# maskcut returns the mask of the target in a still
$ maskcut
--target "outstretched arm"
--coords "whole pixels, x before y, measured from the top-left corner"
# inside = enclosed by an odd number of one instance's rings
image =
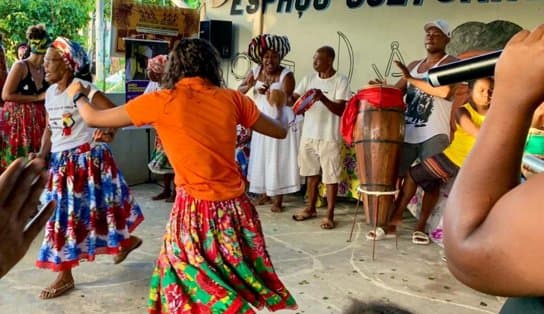
[[[281,124],[282,117],[278,117],[275,119],[273,119],[262,113],[261,113],[258,119],[252,127],[252,129],[262,134],[275,138],[282,139],[286,137],[287,133],[287,127]],[[282,110],[278,110],[281,114]]]
[[[132,125],[132,122],[124,106],[120,106],[103,110],[96,110],[91,104],[87,97],[82,97],[77,100],[76,105],[82,118],[90,127],[105,128],[118,128]],[[71,84],[67,89],[67,94],[71,97],[81,92],[87,95],[90,89],[89,87],[84,87],[81,83],[76,81]],[[104,104],[98,106],[104,107],[108,107]],[[100,94],[96,95],[100,97]]]
[[[461,281],[473,288],[486,293],[508,296],[544,296],[544,269],[542,265],[544,254],[542,248],[544,212],[542,205],[544,198],[542,191],[544,184],[544,174],[536,175],[526,182],[519,185],[521,159],[524,145],[533,112],[544,99],[544,24],[532,32],[521,31],[510,40],[496,65],[494,94],[491,105],[474,147],[459,173],[449,198],[444,218],[444,243],[450,271]],[[512,93],[512,90],[520,90],[524,93]]]
[[[434,96],[447,99],[451,98],[453,94],[453,89],[451,85],[447,85],[436,87],[431,86],[426,80],[412,77],[410,73],[411,68],[406,66],[399,61],[395,60],[394,62],[401,71],[403,75],[403,79],[405,80],[404,86],[408,83],[414,86],[428,94]],[[442,64],[446,64],[455,60],[453,57],[444,60],[446,61]],[[415,66],[412,62],[411,66]],[[395,87],[400,87],[399,85]]]
[[[402,77],[395,83],[394,87],[400,89],[404,94],[406,91],[407,86],[407,82],[406,78]],[[370,80],[368,83],[372,85],[378,84],[383,85],[387,85],[387,81],[383,80],[376,78],[377,79]],[[407,67],[402,64],[402,67],[405,67],[409,74],[409,72],[419,63],[419,59],[415,61],[411,62]]]

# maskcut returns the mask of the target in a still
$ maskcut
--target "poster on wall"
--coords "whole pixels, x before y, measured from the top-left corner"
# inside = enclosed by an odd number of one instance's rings
[[[127,102],[143,93],[149,82],[147,67],[148,60],[160,54],[168,54],[169,50],[169,41],[145,40],[126,38],[124,40],[126,62],[125,67],[126,100]]]
[[[148,5],[133,2],[132,0],[113,0],[112,5],[112,52],[122,54],[126,50],[124,38],[168,41],[172,46],[178,39],[189,37],[197,37],[199,34],[199,11],[194,9]]]

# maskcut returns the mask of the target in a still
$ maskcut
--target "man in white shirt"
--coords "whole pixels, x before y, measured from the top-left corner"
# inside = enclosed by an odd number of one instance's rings
[[[294,99],[297,99],[311,89],[315,89],[314,104],[305,114],[298,157],[301,176],[307,176],[308,207],[292,216],[294,220],[301,221],[317,216],[316,205],[318,190],[320,179],[327,186],[327,200],[328,210],[320,225],[322,229],[331,229],[335,228],[334,217],[334,211],[341,170],[341,163],[340,152],[342,143],[339,128],[340,117],[350,96],[349,84],[347,77],[337,72],[333,67],[335,53],[334,49],[328,46],[323,46],[316,51],[313,58],[313,67],[316,72],[305,77],[298,85],[294,92]]]

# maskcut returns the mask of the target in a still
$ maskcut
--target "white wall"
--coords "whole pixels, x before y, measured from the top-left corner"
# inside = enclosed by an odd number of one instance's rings
[[[289,13],[275,13],[278,0],[269,2],[267,11],[263,16],[263,32],[268,33],[283,34],[289,37],[292,49],[286,59],[295,61],[295,79],[299,80],[312,69],[311,63],[314,50],[323,45],[329,45],[339,51],[339,71],[347,73],[349,66],[347,49],[344,43],[339,41],[338,31],[344,33],[350,40],[354,53],[353,77],[351,86],[354,91],[364,86],[369,79],[377,77],[371,65],[375,63],[380,72],[384,74],[391,52],[391,43],[398,40],[400,52],[406,62],[421,58],[425,54],[423,44],[424,33],[423,26],[428,21],[440,18],[448,21],[452,29],[468,21],[477,21],[486,23],[496,20],[508,20],[524,28],[532,28],[543,22],[544,8],[544,0],[490,0],[486,3],[473,0],[469,3],[462,3],[469,0],[435,0],[422,0],[422,6],[414,5],[414,0],[407,0],[407,6],[383,5],[371,8],[365,0],[361,7],[350,9],[346,4],[346,0],[330,0],[330,6],[325,10],[317,11],[310,6],[300,18],[294,9]],[[226,4],[218,8],[208,7],[206,12],[209,19],[232,20],[234,29],[234,53],[245,51],[250,39],[260,31],[259,14],[230,15],[232,0],[228,0]],[[229,87],[237,87],[240,82],[233,77],[229,60],[223,63],[226,80]],[[248,0],[241,0],[240,9],[248,5]],[[398,79],[390,75],[389,80],[394,82]],[[244,70],[243,61],[237,69]],[[392,73],[396,71],[396,67],[392,65]]]

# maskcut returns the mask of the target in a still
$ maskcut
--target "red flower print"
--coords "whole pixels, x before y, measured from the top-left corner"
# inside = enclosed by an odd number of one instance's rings
[[[219,285],[212,280],[206,275],[202,272],[199,272],[196,277],[197,284],[198,284],[201,289],[205,291],[209,294],[214,296],[215,299],[220,299],[228,295],[228,291],[224,288]]]

